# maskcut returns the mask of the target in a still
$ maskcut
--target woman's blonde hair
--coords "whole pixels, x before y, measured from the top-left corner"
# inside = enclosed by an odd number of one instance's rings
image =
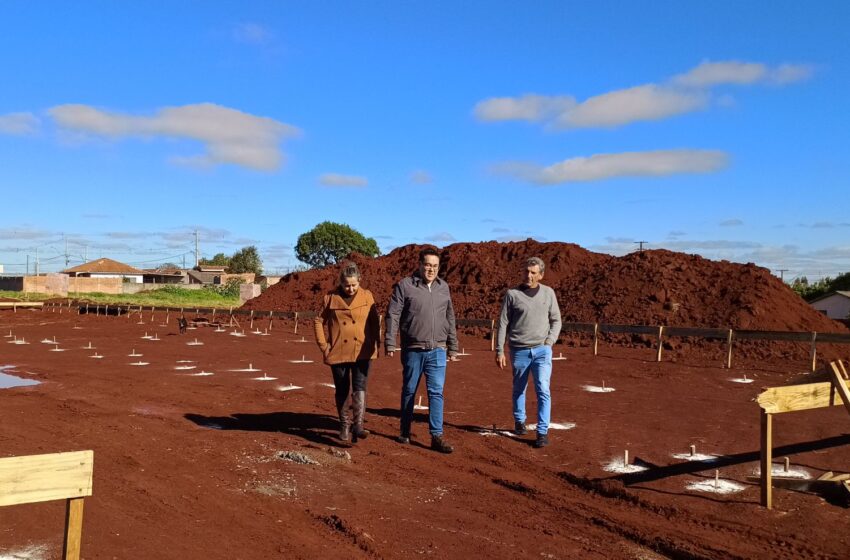
[[[339,277],[339,281],[340,287],[345,281],[345,279],[355,277],[359,282],[361,277],[359,269],[355,263],[351,262],[344,262],[340,269]]]

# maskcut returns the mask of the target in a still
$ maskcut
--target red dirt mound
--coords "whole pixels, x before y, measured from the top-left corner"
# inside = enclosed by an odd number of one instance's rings
[[[456,315],[460,318],[494,318],[498,313],[505,288],[518,284],[520,271],[526,257],[539,255],[547,264],[544,283],[554,288],[558,295],[564,321],[687,326],[790,331],[847,332],[847,328],[814,310],[765,268],[722,261],[712,261],[699,256],[662,250],[650,250],[618,257],[588,251],[576,245],[558,242],[543,243],[529,239],[523,242],[503,243],[459,243],[447,246],[441,252],[441,276],[451,284]],[[339,266],[289,274],[261,295],[245,304],[246,309],[289,311],[301,311],[318,308],[322,294],[336,285]],[[406,245],[375,259],[354,254],[352,258],[361,268],[363,286],[371,290],[381,308],[385,307],[395,281],[416,270],[419,250],[424,246]]]

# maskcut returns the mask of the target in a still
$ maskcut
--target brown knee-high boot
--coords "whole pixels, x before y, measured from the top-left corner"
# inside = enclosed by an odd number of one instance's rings
[[[363,427],[366,402],[366,391],[353,391],[353,435],[355,440],[365,438],[371,433]]]
[[[339,419],[339,440],[347,442],[351,440],[351,420],[350,409],[352,401],[349,395],[341,404],[338,400],[337,403],[337,408]]]

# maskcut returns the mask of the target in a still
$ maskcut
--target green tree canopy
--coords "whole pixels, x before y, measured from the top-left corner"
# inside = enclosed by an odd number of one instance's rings
[[[255,246],[246,246],[232,255],[229,260],[228,271],[231,273],[254,273],[258,275],[262,274],[262,262]]]
[[[228,257],[223,253],[218,253],[210,259],[201,258],[199,261],[199,265],[220,266],[230,266],[230,257]]]
[[[807,301],[811,301],[819,297],[834,291],[846,291],[850,290],[850,272],[840,274],[835,278],[826,277],[811,284],[805,276],[794,280],[791,284],[791,288]]]
[[[372,238],[368,238],[356,230],[345,224],[326,221],[317,225],[311,230],[299,236],[295,249],[297,259],[314,267],[322,267],[337,263],[354,251],[372,258],[381,254],[376,241]]]

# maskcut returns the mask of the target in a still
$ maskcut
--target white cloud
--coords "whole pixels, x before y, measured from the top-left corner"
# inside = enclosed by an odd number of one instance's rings
[[[233,29],[233,38],[237,41],[243,43],[257,45],[262,45],[268,43],[273,39],[273,35],[269,29],[258,23],[247,22],[235,25]]]
[[[628,152],[608,154],[597,154],[587,157],[576,157],[545,167],[537,166],[533,164],[512,162],[501,164],[494,167],[496,173],[512,175],[537,184],[547,185],[573,182],[602,180],[618,177],[659,176],[688,173],[704,173],[716,171],[726,167],[727,157],[724,152],[713,150],[696,150],[680,149],[637,152]]]
[[[0,134],[19,135],[27,135],[34,134],[37,130],[40,123],[39,119],[29,112],[17,112],[0,115]]]
[[[429,184],[433,182],[433,177],[428,171],[419,169],[412,172],[410,176],[410,181],[415,184]]]
[[[211,103],[202,103],[191,105],[161,108],[154,116],[138,116],[122,113],[105,111],[86,105],[62,105],[51,108],[49,112],[59,126],[70,131],[112,138],[131,137],[154,137],[185,138],[202,142],[205,146],[206,153],[194,156],[178,156],[171,159],[177,163],[206,166],[228,163],[265,171],[275,170],[282,165],[284,158],[279,146],[282,140],[300,134],[300,130],[294,126],[266,117],[260,117]]]
[[[761,63],[734,61],[706,61],[686,72],[656,83],[649,83],[603,93],[579,102],[571,95],[550,96],[537,94],[527,94],[517,97],[494,97],[478,102],[472,112],[479,121],[487,122],[517,120],[540,123],[558,128],[614,127],[641,121],[659,120],[707,108],[713,98],[711,88],[729,84],[740,85],[770,84],[781,85],[808,79],[814,72],[813,66],[801,64],[783,64],[773,67]],[[716,104],[726,106],[734,105],[734,99],[725,94],[717,97]]]
[[[741,226],[745,223],[742,220],[735,218],[721,221],[719,224],[722,227],[734,227]]]
[[[58,234],[49,230],[24,225],[19,227],[10,227],[0,228],[0,239],[5,240],[35,240],[53,237]]]
[[[568,111],[576,105],[576,100],[571,96],[548,96],[533,94],[527,94],[518,98],[504,97],[487,99],[476,104],[473,111],[475,117],[479,120],[487,122],[513,120],[522,120],[535,122],[552,119]]]
[[[457,241],[455,237],[451,234],[447,232],[439,232],[432,235],[425,237],[425,240],[434,243],[452,243]]]
[[[791,83],[808,79],[813,75],[814,69],[811,65],[793,64],[782,64],[771,71],[769,78],[771,82],[782,85],[782,84]]]
[[[674,77],[671,81],[676,85],[693,88],[708,88],[724,84],[747,85],[758,83],[786,84],[807,79],[813,74],[813,69],[810,65],[792,64],[783,64],[773,68],[761,63],[733,61],[713,62],[705,61],[686,73]]]
[[[368,180],[366,177],[340,174],[334,173],[327,173],[319,176],[319,183],[326,186],[353,187],[364,187],[368,185]]]
[[[701,109],[707,105],[708,97],[701,92],[680,91],[650,84],[615,91],[592,97],[581,103],[573,109],[562,114],[557,121],[558,125],[566,127],[613,127],[639,121],[657,120]]]

